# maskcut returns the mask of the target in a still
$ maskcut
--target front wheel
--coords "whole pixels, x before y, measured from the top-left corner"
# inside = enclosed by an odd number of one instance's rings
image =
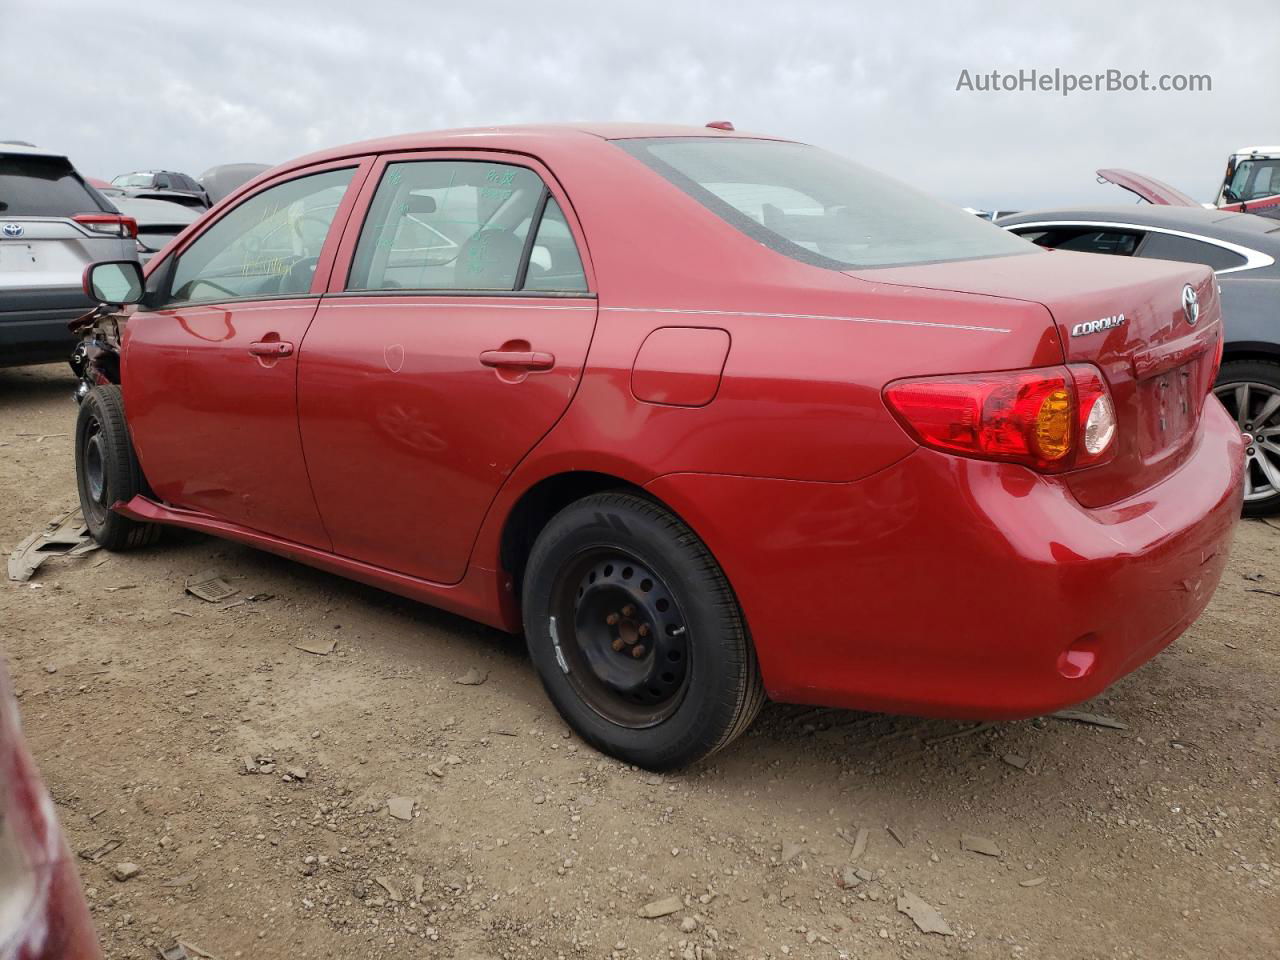
[[[670,769],[692,763],[724,747],[747,728],[763,704],[764,692],[754,651],[738,604],[724,575],[706,547],[684,523],[660,505],[631,493],[600,493],[575,502],[555,516],[537,538],[528,562],[523,588],[524,625],[531,658],[554,705],[582,738],[604,752],[649,769]]]
[[[1266,516],[1280,512],[1280,364],[1263,360],[1240,360],[1224,363],[1213,391],[1247,437],[1244,485],[1243,515],[1251,517]]]
[[[142,523],[117,514],[112,508],[116,502],[126,502],[144,490],[144,482],[127,429],[120,387],[113,385],[100,385],[90,390],[82,401],[78,412],[75,442],[77,484],[83,517],[90,534],[98,544],[109,550],[119,550],[146,545],[158,539],[160,526]]]

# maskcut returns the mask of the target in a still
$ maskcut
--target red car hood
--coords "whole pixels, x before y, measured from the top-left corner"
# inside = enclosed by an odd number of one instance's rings
[[[1201,207],[1200,203],[1173,187],[1160,181],[1135,172],[1122,169],[1105,168],[1095,171],[1100,181],[1109,182],[1128,190],[1149,203],[1161,205]]]

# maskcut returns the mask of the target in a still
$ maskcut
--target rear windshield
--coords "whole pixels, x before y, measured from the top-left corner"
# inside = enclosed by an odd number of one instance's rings
[[[803,144],[752,139],[656,138],[614,141],[739,230],[779,252],[811,264],[836,269],[915,264],[1033,253],[1034,245],[968,213],[824,150]]]
[[[113,185],[121,187],[150,187],[154,185],[155,179],[155,175],[150,173],[135,173],[115,176],[111,181]]]
[[[68,161],[62,158],[11,156],[0,155],[0,215],[19,216],[69,217],[79,214],[100,212],[103,208],[76,173]]]

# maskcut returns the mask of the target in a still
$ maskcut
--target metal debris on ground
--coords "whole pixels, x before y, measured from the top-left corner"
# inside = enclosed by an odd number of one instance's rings
[[[248,595],[230,603],[225,604],[221,609],[230,609],[251,603],[262,602],[274,599],[275,594],[265,593],[255,593],[257,594]]]
[[[897,898],[897,907],[898,911],[908,916],[922,933],[932,933],[947,936],[954,936],[953,932],[937,909],[910,891]]]
[[[32,534],[22,541],[8,558],[8,578],[16,582],[26,582],[45,561],[52,557],[80,558],[100,547],[91,537],[78,509],[50,522],[43,529]]]
[[[205,960],[220,960],[216,955],[202,949],[189,941],[177,941],[179,945],[183,947],[192,954]]]
[[[176,942],[167,948],[160,948],[159,953],[162,960],[190,960],[190,955],[181,943]]]
[[[463,675],[455,679],[455,683],[463,685],[482,685],[487,679],[488,671],[482,671],[472,667]]]
[[[966,851],[978,853],[986,856],[997,857],[1001,856],[1001,851],[996,843],[984,837],[968,834],[961,834],[961,848]]]
[[[1007,753],[1001,757],[1003,762],[1018,769],[1025,769],[1029,761],[1026,757],[1013,753]]]
[[[1265,594],[1271,596],[1280,597],[1280,592],[1259,588],[1247,588],[1246,592]]]
[[[319,638],[313,637],[305,639],[294,645],[299,650],[312,654],[320,656],[326,656],[332,653],[336,646],[336,639],[332,638]]]
[[[124,841],[117,839],[111,839],[106,841],[96,848],[87,848],[80,851],[79,856],[89,862],[93,863],[97,863],[105,856],[121,846]]]
[[[211,603],[218,603],[238,593],[238,588],[234,588],[221,577],[215,573],[203,573],[186,580],[185,591],[198,598]]]
[[[1029,888],[1038,886],[1045,882],[1046,878],[1042,876],[1025,880],[1019,882],[1019,886]]]
[[[906,844],[905,841],[898,831],[892,826],[886,825],[886,830],[890,835],[901,847],[905,848]]]
[[[1090,725],[1112,729],[1124,730],[1129,729],[1125,723],[1103,715],[1069,709],[1063,709],[1050,714],[1053,718],[1078,722]]]

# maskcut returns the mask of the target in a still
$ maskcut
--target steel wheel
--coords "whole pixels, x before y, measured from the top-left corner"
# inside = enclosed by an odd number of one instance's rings
[[[84,505],[92,515],[84,519],[101,523],[109,506],[107,499],[106,459],[103,448],[104,441],[101,423],[96,416],[90,415],[86,427],[83,451],[83,472],[85,491]]]
[[[1247,437],[1244,497],[1246,504],[1260,501],[1280,495],[1280,389],[1271,384],[1255,381],[1239,381],[1219,384],[1213,391],[1236,421],[1242,433]]]
[[[570,682],[584,702],[602,718],[634,730],[659,724],[677,710],[687,689],[690,670],[688,625],[674,594],[646,563],[615,548],[585,551],[566,567],[558,579],[554,594],[555,626],[558,654],[564,657]]]

